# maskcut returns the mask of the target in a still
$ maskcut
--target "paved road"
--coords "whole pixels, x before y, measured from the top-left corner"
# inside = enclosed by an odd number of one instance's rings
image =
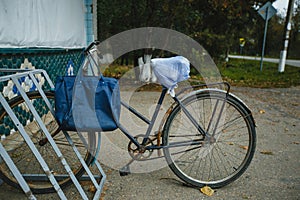
[[[247,60],[255,60],[260,61],[261,59],[261,57],[247,56],[231,55],[227,56],[230,58],[244,59]],[[300,67],[300,60],[296,60],[288,59],[286,60],[286,64],[291,66]],[[279,63],[279,59],[275,58],[264,58],[263,61],[275,63]]]
[[[226,199],[235,200],[248,199],[255,200],[259,199],[280,200],[300,200],[300,173],[299,169],[300,163],[300,134],[299,130],[300,122],[300,87],[273,89],[243,88],[237,88],[233,87],[232,92],[241,98],[250,108],[253,112],[257,127],[257,149],[253,160],[250,166],[244,174],[237,180],[228,186],[216,190],[215,194],[211,197],[206,196],[200,192],[198,188],[192,188],[185,185],[175,176],[168,167],[147,173],[136,173],[123,177],[119,176],[118,171],[104,166],[107,175],[107,179],[104,190],[102,200],[150,200],[154,199],[171,200],[175,199],[184,200],[222,200]],[[25,195],[19,190],[9,187],[5,183],[0,186],[0,200],[26,200]],[[81,199],[74,188],[70,187],[64,191],[68,199],[77,200]],[[131,101],[153,102],[154,93],[148,94],[141,97],[132,98]],[[59,199],[56,194],[47,194],[45,195],[36,195],[39,200]],[[149,105],[141,107],[146,111],[152,107]]]

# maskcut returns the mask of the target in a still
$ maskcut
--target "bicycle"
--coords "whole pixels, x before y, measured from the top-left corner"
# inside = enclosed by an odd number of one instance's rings
[[[120,175],[128,175],[130,162],[146,160],[150,157],[154,150],[163,150],[164,156],[170,168],[176,176],[189,185],[197,187],[209,186],[213,188],[220,188],[238,179],[245,171],[249,166],[255,152],[256,140],[255,121],[249,108],[237,97],[230,93],[230,85],[227,83],[217,83],[208,85],[204,84],[196,85],[184,88],[173,97],[174,102],[167,111],[160,124],[158,131],[153,132],[153,128],[162,104],[167,93],[167,88],[163,87],[154,112],[150,120],[148,119],[128,104],[121,102],[122,106],[143,121],[148,127],[146,133],[135,137],[120,123],[119,128],[122,132],[129,140],[128,151],[132,159],[125,167],[120,170]],[[98,135],[94,133],[88,133],[88,142],[89,146],[86,150],[82,144],[82,141],[78,144],[87,164],[91,164],[96,154],[96,149],[95,137]],[[61,131],[53,116],[46,117],[50,112],[45,112],[41,114],[45,120],[45,124],[52,134],[54,139],[58,139],[63,136]],[[33,131],[30,127],[33,123],[25,121],[24,124],[27,128],[29,134],[33,137],[39,138],[35,144],[40,148],[46,148],[47,141],[45,141],[41,131]],[[29,185],[34,193],[41,193],[54,191],[50,183],[33,182]],[[3,163],[0,166],[0,174],[4,181],[18,188],[17,183]],[[17,148],[8,151],[15,160],[22,155],[28,155],[23,151],[17,151],[23,144],[22,140],[12,138],[17,144]],[[14,109],[18,109],[22,107],[23,101],[21,97],[15,97],[9,101],[9,105]],[[75,172],[77,178],[83,174],[80,163],[72,163],[72,168]],[[0,124],[9,124],[7,113],[1,108]],[[32,100],[37,101],[43,97],[34,91],[27,94]],[[59,181],[62,188],[70,184],[72,180],[65,178]],[[90,51],[97,43],[93,42],[85,51],[88,57],[93,55]],[[222,84],[227,86],[227,90],[215,89],[210,87]],[[47,98],[51,100],[53,106],[54,92],[46,92]],[[72,134],[72,139],[75,140],[79,138],[76,132]],[[67,143],[57,143],[62,145],[62,149],[69,147]],[[53,168],[58,175],[60,171],[54,163]],[[25,119],[32,119],[24,113],[19,112],[20,116],[25,115]],[[7,138],[14,134],[10,134],[6,131]],[[26,174],[28,169],[25,169],[21,172]],[[10,126],[10,130],[14,130],[14,126]],[[21,160],[23,164],[17,164],[18,167],[25,163]],[[186,94],[187,89],[192,91]],[[48,106],[44,106],[46,110]],[[59,161],[51,161],[56,163]]]

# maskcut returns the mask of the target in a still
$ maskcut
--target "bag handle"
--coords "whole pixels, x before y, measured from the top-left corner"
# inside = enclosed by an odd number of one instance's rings
[[[93,75],[94,76],[98,76],[94,70],[93,65],[93,64],[97,67],[99,74],[99,80],[103,80],[103,75],[99,67],[98,68],[98,64],[93,55],[91,51],[93,50],[90,51],[86,51],[87,66],[88,64],[89,66],[87,67],[89,67]]]

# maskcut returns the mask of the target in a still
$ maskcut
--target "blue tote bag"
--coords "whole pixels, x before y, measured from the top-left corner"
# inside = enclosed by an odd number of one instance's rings
[[[80,73],[77,77],[73,76],[61,76],[57,77],[55,87],[55,110],[56,118],[62,129],[62,130],[75,131],[111,131],[118,128],[121,106],[119,85],[117,80],[109,77],[105,77],[101,74],[100,76],[84,76]]]

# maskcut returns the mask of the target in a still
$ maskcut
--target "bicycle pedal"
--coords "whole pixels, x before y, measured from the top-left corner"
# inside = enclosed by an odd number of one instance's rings
[[[127,166],[122,167],[119,171],[120,176],[126,176],[130,174],[131,174],[129,166],[125,165]]]

